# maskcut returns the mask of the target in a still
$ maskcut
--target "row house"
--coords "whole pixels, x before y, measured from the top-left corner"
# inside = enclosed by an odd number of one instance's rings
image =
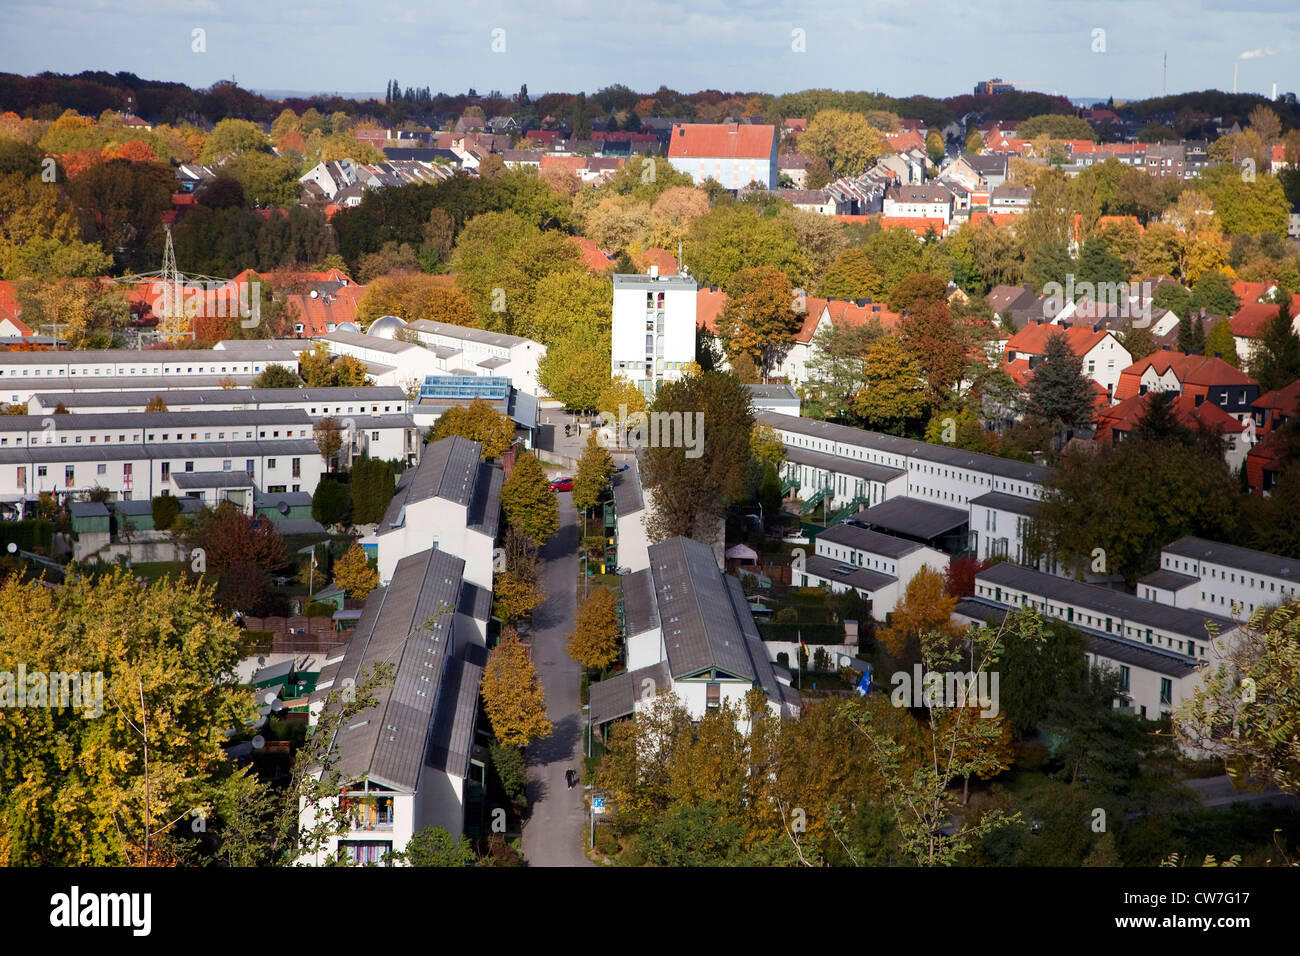
[[[784,668],[779,670],[770,659],[739,580],[722,572],[713,548],[692,539],[676,537],[649,546],[649,568],[622,576],[627,671],[590,687],[590,726],[603,729],[613,721],[635,715],[660,693],[673,692],[695,722],[710,712],[728,704],[740,711],[739,721],[749,722],[745,699],[751,690],[762,690],[769,712],[778,717],[798,717],[802,703]]]
[[[513,386],[532,395],[550,394],[538,382],[538,366],[546,351],[546,346],[525,337],[425,319],[411,321],[406,327],[411,337],[427,349],[433,350],[441,364],[437,370],[457,374],[484,375],[509,378]]]
[[[210,387],[222,385],[224,380],[232,380],[237,384],[246,384],[269,367],[278,366],[297,372],[298,356],[309,345],[295,340],[251,340],[224,348],[220,342],[214,349],[126,349],[32,352],[0,351],[0,401],[26,404],[35,393],[96,387],[106,389],[133,389],[146,382],[145,387],[156,387],[156,381],[167,380],[175,387]]]
[[[871,617],[882,620],[896,608],[912,578],[923,568],[942,574],[947,568],[950,558],[948,554],[914,541],[851,524],[840,524],[829,528],[816,537],[813,554],[795,572],[802,587],[827,587],[833,592],[838,593],[851,589],[871,602]]]
[[[1046,616],[1065,621],[1088,636],[1087,663],[1116,669],[1120,678],[1119,707],[1151,720],[1170,715],[1196,688],[1201,666],[1219,663],[1218,639],[1235,640],[1237,628],[1231,619],[1206,612],[1186,610],[1106,588],[1002,562],[976,574],[974,597],[958,603],[957,619],[980,623],[1015,609],[1034,608]]]
[[[884,217],[889,219],[940,220],[945,230],[952,220],[954,201],[952,192],[944,186],[937,184],[923,185],[901,185],[892,187],[885,195],[882,212]]]
[[[363,542],[376,552],[380,583],[391,581],[401,560],[431,547],[455,554],[465,561],[464,579],[482,592],[474,600],[489,599],[493,581],[494,551],[499,528],[504,470],[481,459],[482,446],[458,435],[427,444],[417,467],[402,472],[395,493],[372,538]]]
[[[1138,580],[1137,592],[1140,597],[1164,605],[1198,611],[1207,611],[1245,621],[1260,608],[1272,607],[1294,600],[1300,587],[1300,560],[1192,536],[1181,538],[1162,549],[1159,569]]]
[[[455,840],[467,832],[481,833],[487,757],[477,726],[479,686],[487,656],[482,638],[490,611],[490,594],[483,600],[465,578],[466,561],[450,552],[431,548],[402,558],[385,584],[371,593],[346,648],[328,657],[309,700],[310,721],[315,726],[325,708],[339,706],[329,699],[364,681],[370,669],[383,661],[396,666],[395,678],[371,691],[375,702],[336,730],[327,747],[333,770],[343,777],[340,796],[301,807],[301,823],[308,827],[342,807],[346,821],[344,832],[331,834],[319,853],[298,859],[298,865],[325,865],[335,856],[355,865],[384,865],[388,854],[403,852],[414,835],[427,828],[442,827]]]
[[[1239,470],[1255,440],[1253,426],[1234,417],[1213,404],[1207,403],[1196,404],[1194,396],[1180,393],[1174,398],[1171,409],[1176,420],[1191,430],[1205,430],[1217,435],[1223,442],[1225,462],[1234,474]],[[1124,400],[1100,410],[1096,422],[1095,441],[1116,444],[1128,437],[1137,427],[1146,413],[1153,393],[1147,393]]]
[[[1250,294],[1263,283],[1237,283],[1251,290],[1245,295],[1237,294],[1242,303],[1239,309],[1230,318],[1237,354],[1242,361],[1248,363],[1254,359],[1266,330],[1277,319],[1281,304],[1270,301],[1259,301],[1258,298],[1273,298],[1277,287],[1266,289],[1257,298]],[[1290,313],[1293,333],[1300,336],[1300,293],[1296,293],[1290,303]]]

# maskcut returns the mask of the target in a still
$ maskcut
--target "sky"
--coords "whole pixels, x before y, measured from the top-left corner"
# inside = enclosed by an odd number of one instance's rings
[[[989,4],[938,0],[819,0],[814,9],[748,0],[557,0],[547,4],[485,0],[425,3],[420,0],[321,1],[267,0],[0,0],[0,71],[25,74],[103,70],[203,87],[230,77],[251,90],[382,94],[389,79],[436,92],[515,92],[526,82],[530,92],[594,90],[617,82],[650,93],[662,84],[686,93],[707,88],[778,93],[821,87],[941,97],[969,93],[976,82],[997,76],[1022,88],[1075,97],[1144,98],[1162,93],[1162,55],[1168,51],[1168,92],[1232,88],[1234,64],[1242,92],[1300,91],[1300,22],[1296,0],[1189,0],[1093,2],[1074,0],[998,0]]]

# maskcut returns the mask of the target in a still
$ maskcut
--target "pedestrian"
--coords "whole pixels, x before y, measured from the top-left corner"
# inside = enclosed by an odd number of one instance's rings
[[[565,770],[565,777],[568,788],[572,789],[575,782],[575,774],[574,769],[570,768]]]

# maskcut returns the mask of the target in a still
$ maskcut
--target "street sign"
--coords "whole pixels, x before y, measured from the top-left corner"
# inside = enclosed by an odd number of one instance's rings
[[[606,807],[605,798],[601,797],[593,797],[593,813],[598,814],[602,814],[606,813]]]

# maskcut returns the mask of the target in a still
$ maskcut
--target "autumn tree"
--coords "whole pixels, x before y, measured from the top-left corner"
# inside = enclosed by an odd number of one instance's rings
[[[343,439],[338,420],[330,416],[325,416],[315,422],[313,428],[313,436],[320,454],[326,465],[327,470],[332,466],[343,445]]]
[[[497,740],[503,744],[524,747],[551,734],[553,727],[547,716],[544,696],[535,665],[514,629],[506,629],[501,636],[500,643],[490,651],[483,672],[480,689],[486,712]]]
[[[800,150],[807,155],[824,159],[835,176],[857,176],[867,169],[886,149],[883,137],[871,126],[861,114],[839,109],[825,109],[814,114],[799,139]]]
[[[262,517],[250,518],[235,504],[225,500],[215,508],[205,508],[196,517],[193,525],[185,532],[185,543],[190,549],[198,548],[202,551],[203,564],[194,571],[221,574],[237,560],[250,562],[273,574],[289,565],[289,555],[284,540],[275,530],[272,522]]]
[[[509,417],[500,413],[488,402],[481,398],[474,398],[468,406],[454,406],[446,410],[438,419],[430,431],[429,441],[437,441],[457,435],[478,443],[482,446],[481,455],[483,459],[501,458],[514,442],[514,426]]]
[[[502,504],[508,524],[518,533],[534,542],[540,548],[559,528],[558,503],[539,461],[532,453],[523,450],[515,460],[513,468],[502,489]]]
[[[620,634],[617,598],[612,590],[602,586],[592,590],[578,608],[574,631],[569,635],[567,648],[570,655],[589,671],[603,670],[618,659],[618,641]]]
[[[915,356],[932,402],[941,403],[949,398],[960,383],[967,363],[967,352],[969,345],[965,329],[958,326],[950,315],[946,301],[918,300],[898,324],[901,341]]]
[[[845,299],[878,298],[884,292],[884,280],[873,264],[867,250],[861,246],[853,246],[844,250],[829,266],[821,276],[817,286],[817,294],[824,297]]]
[[[145,406],[145,412],[164,412],[168,411],[167,405],[161,395],[155,395]]]
[[[950,638],[959,633],[950,620],[958,599],[945,593],[945,583],[942,574],[925,566],[908,583],[903,600],[890,615],[888,626],[878,631],[878,639],[901,666],[909,666],[921,659],[921,639],[932,634]]]
[[[615,466],[611,455],[599,442],[596,431],[591,431],[588,436],[588,440],[574,476],[573,501],[576,508],[585,514],[598,504],[614,473]]]
[[[777,362],[788,348],[801,324],[802,317],[793,310],[794,294],[790,280],[778,269],[769,266],[741,270],[733,274],[726,288],[728,298],[719,319],[728,353],[749,353],[764,374]]]
[[[349,598],[365,600],[379,584],[378,571],[371,563],[363,547],[358,543],[354,543],[348,550],[334,565],[334,584],[345,591]]]
[[[115,570],[94,577],[70,575],[59,589],[34,588],[12,575],[0,588],[0,673],[28,672],[27,707],[7,708],[0,727],[0,861],[15,866],[97,866],[160,865],[175,860],[165,838],[176,822],[215,805],[244,786],[245,774],[232,768],[225,753],[227,728],[244,726],[256,705],[234,676],[241,652],[238,629],[212,605],[212,586],[187,584],[173,576],[143,588],[129,571]],[[51,673],[82,675],[78,696],[59,699],[59,685],[35,676]]]
[[[884,334],[868,347],[865,356],[866,370],[862,385],[853,398],[852,407],[854,413],[870,428],[898,434],[916,428],[924,417],[928,403],[919,365],[913,355],[894,334]]]
[[[357,307],[357,319],[364,326],[384,315],[394,315],[407,321],[428,320],[463,326],[474,326],[477,321],[477,315],[466,295],[459,289],[447,285],[445,277],[415,273],[400,273],[377,277],[368,283]]]

